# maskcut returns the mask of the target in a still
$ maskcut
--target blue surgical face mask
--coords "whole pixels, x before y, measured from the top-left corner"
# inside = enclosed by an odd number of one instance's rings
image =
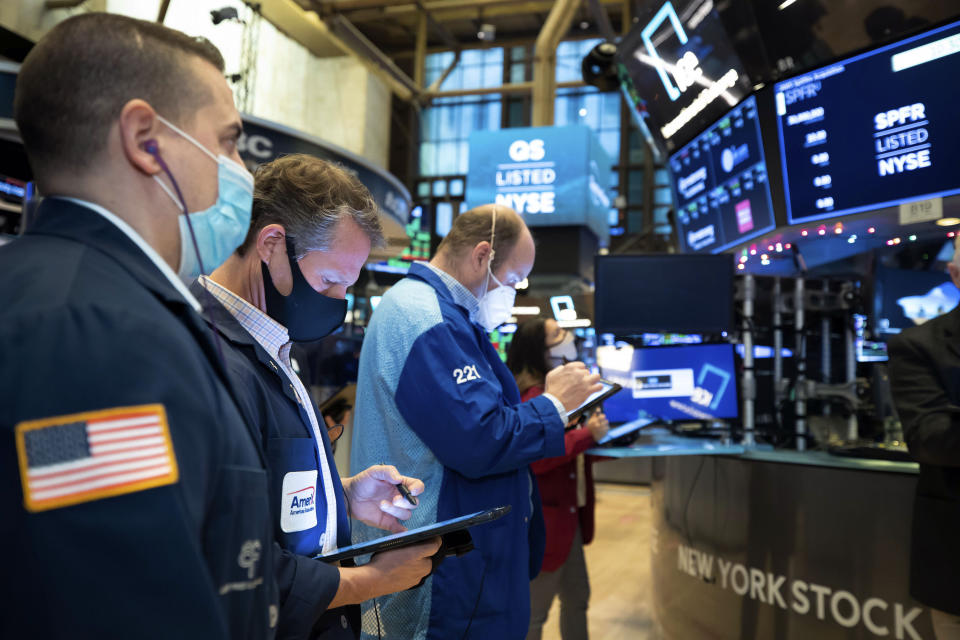
[[[178,274],[183,280],[193,280],[202,273],[208,273],[220,266],[243,241],[250,225],[253,198],[254,178],[246,168],[224,155],[215,155],[191,136],[159,115],[160,121],[190,142],[218,164],[218,199],[213,205],[202,211],[189,213],[179,218],[181,242],[181,256]],[[154,178],[175,204],[186,212],[186,206],[175,183],[176,193],[155,174]]]

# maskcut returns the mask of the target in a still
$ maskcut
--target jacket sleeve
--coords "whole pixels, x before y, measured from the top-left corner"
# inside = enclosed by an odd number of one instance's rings
[[[909,335],[897,335],[889,341],[889,366],[892,394],[903,427],[905,438],[911,455],[917,462],[941,466],[960,467],[960,406],[951,401],[935,371],[934,364]]]
[[[260,542],[250,527],[266,534],[267,512],[258,513],[259,503],[246,501],[246,494],[237,493],[232,504],[215,505],[218,477],[229,444],[224,427],[226,416],[240,420],[235,410],[226,414],[213,390],[212,372],[196,349],[184,348],[190,336],[144,318],[83,309],[49,315],[0,329],[0,348],[7,363],[19,362],[16,373],[7,366],[0,390],[0,492],[0,545],[16,552],[9,555],[5,572],[17,579],[0,588],[0,595],[10,616],[0,622],[0,636],[35,637],[228,638],[228,633],[217,585],[205,558],[206,542],[217,544],[224,567],[235,566],[238,547],[231,539],[203,540],[212,530]],[[152,403],[163,404],[179,473],[176,483],[34,513],[26,512],[14,441],[14,425],[23,420]],[[223,471],[232,481],[250,481],[248,493],[266,488],[263,469],[234,468]],[[43,602],[57,602],[57,615],[47,615]]]
[[[592,434],[589,429],[583,428],[577,428],[566,431],[565,436],[565,453],[561,456],[552,457],[533,462],[531,465],[533,472],[538,475],[546,473],[569,462],[592,447],[596,444]]]
[[[275,542],[276,573],[281,604],[276,639],[281,640],[291,640],[309,637],[314,626],[327,609],[339,589],[340,575],[338,567],[315,559],[293,553],[282,548]]]
[[[509,405],[494,371],[488,364],[473,335],[452,330],[447,322],[435,326],[420,336],[413,345],[404,364],[395,393],[395,400],[402,417],[444,465],[472,479],[515,470],[543,457],[563,454],[563,423],[551,401],[543,397],[513,406]]]

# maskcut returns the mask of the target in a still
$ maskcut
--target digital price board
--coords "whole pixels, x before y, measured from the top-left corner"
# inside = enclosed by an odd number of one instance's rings
[[[788,220],[792,224],[857,213],[910,201],[960,193],[960,125],[956,118],[960,87],[954,79],[960,70],[960,22],[955,22],[778,83],[774,87]]]
[[[670,157],[671,181],[677,208],[678,235],[683,251],[716,253],[772,230],[775,226],[774,215],[758,116],[756,97],[750,96]]]

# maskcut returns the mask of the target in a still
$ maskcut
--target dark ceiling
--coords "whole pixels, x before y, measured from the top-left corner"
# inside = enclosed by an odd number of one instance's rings
[[[486,43],[478,39],[480,24],[493,24],[496,28],[495,44],[499,46],[528,43],[535,39],[554,4],[552,0],[295,0],[305,9],[314,11],[322,18],[341,16],[353,23],[365,36],[387,54],[397,58],[411,55],[414,50],[420,11],[425,10],[428,16],[428,48],[450,49],[453,42],[464,48],[481,46]],[[596,24],[585,1],[574,19],[568,37],[599,37]],[[605,8],[616,31],[621,33],[624,0],[602,0],[601,4]]]

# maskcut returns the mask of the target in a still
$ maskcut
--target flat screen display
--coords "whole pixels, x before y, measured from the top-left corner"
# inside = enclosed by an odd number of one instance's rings
[[[623,385],[625,389],[604,401],[604,412],[611,423],[627,422],[641,418],[665,420],[708,420],[738,417],[737,377],[733,345],[726,344],[644,348],[604,346],[597,349],[597,364],[604,378]]]
[[[948,273],[941,271],[930,271],[899,269],[878,266],[874,282],[875,292],[875,327],[877,335],[882,337],[897,333],[907,328],[920,325],[929,320],[949,312],[960,303],[960,291],[952,282]]]
[[[644,333],[719,333],[729,330],[733,323],[733,257],[729,255],[671,254],[647,255],[609,255],[596,257],[595,320],[598,331],[623,336],[638,335]]]
[[[955,79],[960,71],[960,23],[953,23],[775,84],[774,88],[788,219],[791,224],[856,213],[909,201],[960,193],[960,123],[956,117],[960,88]]]
[[[755,96],[751,96],[670,157],[671,183],[676,204],[678,234],[682,250],[690,252],[718,252],[776,228]]]
[[[628,101],[644,120],[648,127],[669,152],[688,141],[709,123],[715,120],[749,94],[752,84],[715,8],[713,0],[669,0],[645,4],[647,9],[638,16],[639,21],[624,38],[618,49],[618,61],[621,78]]]

